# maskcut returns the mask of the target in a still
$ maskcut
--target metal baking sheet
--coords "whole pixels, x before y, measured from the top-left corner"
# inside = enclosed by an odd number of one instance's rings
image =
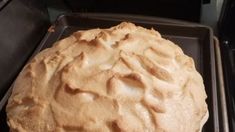
[[[226,98],[224,78],[223,68],[222,64],[221,55],[220,50],[221,52],[219,41],[216,37],[214,37],[214,41],[216,62],[216,71],[217,77],[216,75],[218,82],[217,80],[218,84],[217,86],[218,90],[218,98],[220,99],[218,103],[221,106],[219,110],[219,117],[220,115],[222,122],[222,126],[223,124],[221,131],[224,132],[229,132],[229,122],[227,105]]]
[[[163,36],[163,37],[168,39],[179,45],[185,53],[193,58],[195,62],[196,68],[201,74],[204,80],[205,87],[207,95],[208,95],[207,102],[210,116],[207,122],[203,128],[203,132],[219,132],[220,128],[220,125],[218,113],[218,102],[216,86],[217,86],[216,81],[215,63],[213,39],[213,33],[211,29],[205,26],[194,24],[186,23],[178,21],[161,19],[150,17],[142,17],[126,15],[117,15],[111,14],[107,15],[101,14],[84,14],[73,14],[61,15],[49,29],[47,34],[44,38],[41,43],[36,50],[35,54],[44,49],[52,46],[55,41],[59,40],[68,36],[75,31],[80,30],[95,28],[107,28],[118,24],[123,21],[129,21],[142,26],[146,28],[153,28],[159,31]],[[5,96],[5,97],[0,103],[0,105],[6,104],[7,99],[10,94],[10,89]],[[5,108],[3,108],[1,114],[3,113],[3,117],[5,120]]]

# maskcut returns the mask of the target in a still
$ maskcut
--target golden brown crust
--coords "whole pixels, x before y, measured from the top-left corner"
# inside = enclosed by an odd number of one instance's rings
[[[55,43],[53,47],[45,50],[40,53],[29,63],[25,67],[18,77],[14,85],[12,94],[8,102],[7,109],[8,124],[11,130],[31,132],[44,132],[57,131],[55,132],[73,131],[134,132],[153,131],[172,132],[176,130],[179,132],[200,131],[200,128],[208,117],[204,118],[207,112],[207,106],[205,102],[206,96],[202,79],[199,73],[195,69],[193,60],[184,54],[182,50],[172,42],[161,37],[159,33],[153,29],[149,30],[130,23],[123,22],[119,25],[108,29],[95,29],[75,32],[69,37]]]

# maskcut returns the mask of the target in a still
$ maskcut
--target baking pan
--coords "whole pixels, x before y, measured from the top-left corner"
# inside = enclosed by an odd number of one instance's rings
[[[218,83],[217,87],[219,91],[218,92],[218,98],[221,100],[217,103],[221,106],[221,109],[219,109],[219,115],[222,121],[223,121],[222,124],[223,125],[221,131],[224,132],[229,132],[229,127],[228,112],[226,98],[225,87],[224,82],[223,65],[222,67],[221,52],[220,45],[218,40],[215,36],[214,39],[215,52],[216,62],[216,70]]]
[[[36,50],[35,54],[44,49],[51,47],[54,42],[68,36],[75,31],[80,30],[95,28],[107,28],[118,24],[122,21],[129,21],[147,28],[153,28],[157,30],[166,38],[171,40],[180,46],[186,54],[190,56],[194,59],[196,68],[201,74],[204,80],[205,87],[207,95],[208,95],[207,102],[210,116],[207,122],[203,128],[203,132],[218,132],[220,125],[218,113],[218,105],[216,83],[215,61],[213,39],[213,33],[211,29],[205,26],[199,25],[188,24],[176,22],[167,22],[165,23],[161,20],[158,24],[157,18],[150,18],[153,20],[149,20],[149,17],[137,17],[128,15],[124,15],[120,18],[114,15],[104,17],[100,14],[68,14],[59,16],[55,23],[48,29],[48,32]],[[10,88],[4,98],[0,103],[0,107],[7,103],[6,102],[10,94]],[[5,112],[5,108],[3,108],[2,111],[3,119]]]
[[[235,132],[235,49],[234,49],[229,45],[225,43],[224,44],[222,40],[221,43],[221,55],[223,59],[222,60],[223,67],[224,79],[225,91],[226,97],[227,107],[229,118],[229,127],[231,132]]]

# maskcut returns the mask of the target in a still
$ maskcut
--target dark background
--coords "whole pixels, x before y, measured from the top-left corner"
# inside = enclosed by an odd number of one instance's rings
[[[134,14],[170,18],[198,23],[203,22],[201,17],[206,18],[206,21],[212,21],[214,15],[209,13],[214,11],[209,10],[205,10],[204,5],[208,5],[216,0],[139,0],[65,0],[0,0],[0,100],[2,98],[23,66],[39,43],[45,34],[51,22],[55,20],[58,14],[72,12],[93,12]],[[219,39],[221,48],[226,95],[228,107],[230,130],[235,132],[235,56],[235,0],[224,0],[223,6],[218,18],[218,23],[214,24],[213,28]],[[1,124],[4,117],[0,117]],[[203,15],[207,13],[207,16]]]

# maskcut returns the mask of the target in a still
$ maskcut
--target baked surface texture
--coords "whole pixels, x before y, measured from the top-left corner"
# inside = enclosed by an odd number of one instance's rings
[[[44,50],[34,57],[24,68],[15,82],[12,93],[6,108],[8,121],[11,131],[30,132],[73,132],[77,131],[82,132],[157,132],[195,132],[200,131],[208,116],[205,91],[202,76],[196,71],[193,59],[184,54],[180,47],[172,42],[161,37],[159,33],[151,28],[151,30],[126,22],[124,22],[116,26],[106,29],[94,29],[74,32],[71,36],[57,42],[50,48]]]

